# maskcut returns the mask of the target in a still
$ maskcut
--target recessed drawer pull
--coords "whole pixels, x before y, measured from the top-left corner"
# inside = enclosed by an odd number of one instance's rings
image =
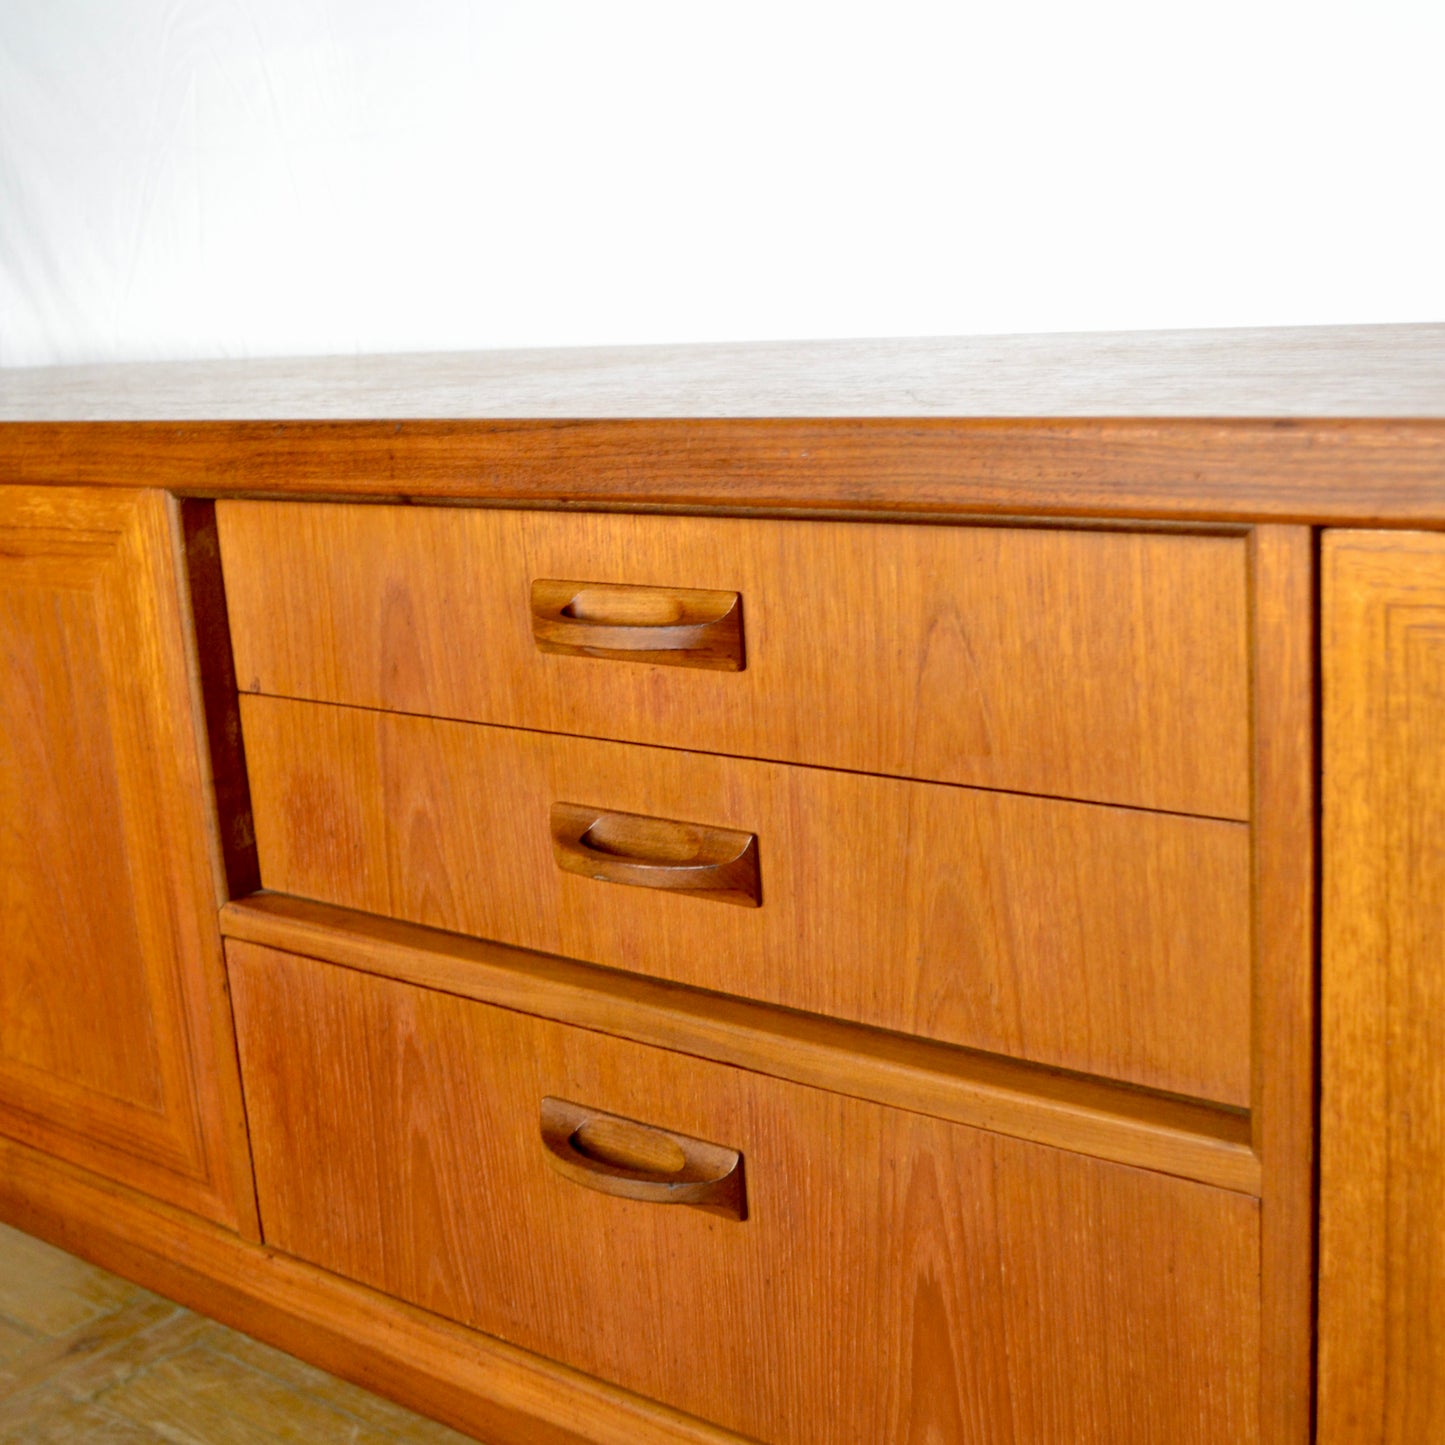
[[[734,1150],[549,1096],[541,1100],[541,1135],[550,1165],[571,1181],[610,1195],[646,1202],[688,1205],[738,1220],[746,1219],[746,1200],[741,1153]]]
[[[537,579],[531,583],[532,630],[537,647],[545,652],[741,672],[744,660],[740,594],[733,592]]]
[[[550,818],[555,860],[563,870],[596,880],[691,894],[697,897],[749,907],[760,907],[761,893],[756,834],[608,810],[559,801],[552,805]]]

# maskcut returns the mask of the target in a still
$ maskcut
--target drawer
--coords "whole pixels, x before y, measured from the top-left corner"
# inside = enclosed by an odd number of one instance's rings
[[[1249,810],[1247,559],[1244,539],[1163,534],[226,501],[217,505],[238,680],[247,691],[877,773],[1239,819]],[[666,662],[730,662],[733,630],[740,634],[741,671]],[[737,595],[733,611],[690,594]]]
[[[263,885],[270,889],[752,998],[1244,1107],[1250,1102],[1250,843],[1247,825],[255,696],[241,704]],[[679,854],[670,831],[578,844],[579,826],[557,841],[556,804],[603,814],[689,824],[750,839],[758,906],[736,906],[737,877],[697,885],[690,840]]]
[[[1259,1205],[1247,1196],[950,1124],[233,941],[227,946],[264,1236],[269,1245],[765,1442],[787,1445],[1010,1440],[1015,1445],[1245,1445],[1258,1439]],[[602,1120],[570,1132],[596,1110],[681,1135],[684,1143]],[[618,1197],[590,1184],[685,1196],[689,1178],[696,1204]],[[696,1155],[690,1140],[740,1152],[741,1168]],[[551,1149],[543,1139],[543,1100],[581,1104],[580,1115],[549,1107]]]

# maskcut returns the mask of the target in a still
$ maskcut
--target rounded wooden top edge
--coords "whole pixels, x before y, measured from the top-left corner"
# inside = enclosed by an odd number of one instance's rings
[[[0,483],[150,487],[188,496],[250,496],[817,516],[1112,518],[1143,521],[1431,527],[1445,524],[1445,418],[1167,418],[1126,416],[950,419],[937,417],[393,421],[0,422]]]

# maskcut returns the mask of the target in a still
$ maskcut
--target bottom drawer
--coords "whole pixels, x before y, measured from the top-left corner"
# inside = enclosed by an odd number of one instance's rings
[[[1236,1445],[1258,1440],[1258,1202],[1242,1195],[970,1129],[235,941],[228,950],[264,1234],[268,1244],[767,1443],[866,1442]],[[646,1158],[649,1182],[725,1171],[725,1162],[688,1160],[690,1146],[604,1123],[560,1143],[563,1168],[542,1138],[543,1099],[557,1097],[741,1152],[745,1219],[697,1206],[618,1197],[577,1181],[627,1188]]]

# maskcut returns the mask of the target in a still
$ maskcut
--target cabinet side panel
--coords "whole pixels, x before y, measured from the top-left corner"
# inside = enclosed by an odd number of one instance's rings
[[[1445,1437],[1445,972],[1440,963],[1445,916],[1445,536],[1336,532],[1324,546],[1325,881],[1323,914],[1320,1344],[1320,1445],[1367,1441],[1397,1445]]]
[[[0,487],[0,939],[0,1131],[228,1225],[254,1228],[254,1206],[220,945],[176,569],[173,509],[161,493]]]

